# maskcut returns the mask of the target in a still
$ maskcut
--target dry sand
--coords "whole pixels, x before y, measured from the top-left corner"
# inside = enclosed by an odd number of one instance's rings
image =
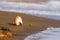
[[[3,27],[10,28],[11,32],[13,33],[13,37],[5,38],[0,40],[24,40],[25,37],[29,35],[40,31],[45,29],[50,26],[54,26],[53,27],[55,26],[58,27],[60,26],[60,21],[55,20],[46,18],[38,17],[30,15],[28,15],[20,13],[14,12],[16,13],[12,12],[4,12],[0,11],[0,27]],[[16,15],[18,15],[22,17],[24,25],[22,26],[17,26],[12,24],[13,22],[13,20]],[[32,25],[32,27],[29,27],[30,22]]]

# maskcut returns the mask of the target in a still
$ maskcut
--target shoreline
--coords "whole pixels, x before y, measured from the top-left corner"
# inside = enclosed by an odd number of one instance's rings
[[[12,33],[16,35],[13,36],[15,37],[7,38],[7,40],[11,40],[9,39],[14,40],[24,40],[25,37],[29,35],[43,30],[46,29],[46,28],[51,26],[56,27],[60,27],[60,21],[50,19],[41,17],[38,17],[26,14],[22,13],[14,12],[8,12],[0,11],[0,26],[6,27],[11,29]],[[22,17],[24,25],[22,27],[20,26],[17,27],[17,26],[9,24],[12,23],[13,20],[16,15],[18,15]],[[30,22],[32,25],[32,27],[29,27]],[[6,40],[6,39],[5,38],[5,40]]]
[[[21,2],[32,3],[36,3],[40,4],[42,2],[47,2],[47,0],[37,0],[39,1],[35,0],[7,0],[7,2]]]

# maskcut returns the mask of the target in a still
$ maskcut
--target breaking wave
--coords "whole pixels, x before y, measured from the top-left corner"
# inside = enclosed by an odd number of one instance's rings
[[[40,4],[30,3],[23,3],[19,2],[21,3],[12,2],[8,2],[4,1],[0,2],[0,11],[9,11],[16,12],[20,12],[33,15],[38,16],[46,17],[55,19],[60,20],[59,16],[60,18],[60,1],[58,0],[48,0],[48,2]]]
[[[49,28],[48,28],[45,30],[31,35],[27,36],[24,40],[60,40],[60,28],[55,28],[51,27]]]

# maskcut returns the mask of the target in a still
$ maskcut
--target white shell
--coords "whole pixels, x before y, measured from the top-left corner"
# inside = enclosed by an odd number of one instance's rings
[[[22,19],[20,16],[16,16],[15,20],[15,24],[18,25],[20,25],[20,23],[23,24]]]

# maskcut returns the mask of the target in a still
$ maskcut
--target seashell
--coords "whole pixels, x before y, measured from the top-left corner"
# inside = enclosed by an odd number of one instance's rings
[[[16,16],[14,20],[14,25],[15,23],[18,27],[19,25],[22,26],[23,25],[22,18],[20,16]]]

